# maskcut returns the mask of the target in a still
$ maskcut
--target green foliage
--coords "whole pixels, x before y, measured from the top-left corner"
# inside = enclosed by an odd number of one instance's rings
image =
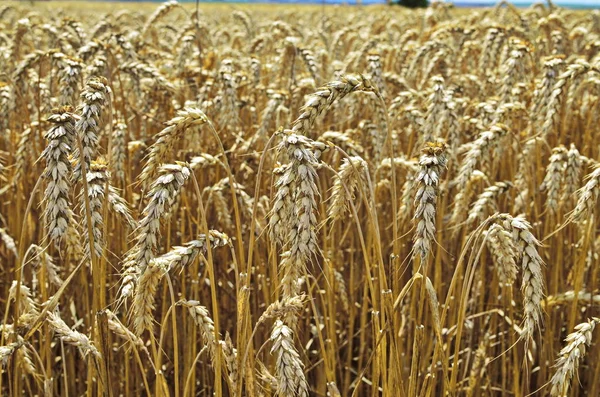
[[[428,0],[398,0],[394,3],[405,7],[412,8],[423,8],[428,6],[429,2]]]

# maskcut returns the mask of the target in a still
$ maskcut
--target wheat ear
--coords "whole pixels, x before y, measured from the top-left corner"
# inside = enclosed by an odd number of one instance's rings
[[[309,397],[308,385],[305,376],[302,362],[297,351],[294,346],[293,331],[280,320],[276,320],[270,339],[273,344],[270,352],[277,354],[276,369],[276,376],[278,385],[277,390],[278,395],[282,397]]]
[[[84,357],[90,354],[96,358],[100,357],[100,353],[92,343],[87,336],[68,327],[64,321],[56,313],[48,313],[47,320],[51,328],[55,331],[59,338],[65,342],[78,348]]]
[[[70,107],[65,107],[53,110],[53,114],[47,120],[54,124],[45,135],[48,144],[42,155],[46,161],[46,166],[43,176],[49,181],[44,195],[45,207],[44,217],[49,238],[55,243],[59,243],[65,236],[70,219],[69,197],[71,164],[69,159],[75,136],[75,118]]]
[[[193,132],[208,121],[206,116],[200,109],[194,108],[186,108],[183,110],[179,111],[176,117],[167,122],[167,126],[157,134],[157,141],[151,146],[146,164],[139,177],[141,183],[145,185],[150,179],[154,177],[161,164],[168,160],[167,157],[168,152],[185,131],[192,130]]]
[[[593,319],[575,326],[575,331],[567,336],[565,340],[567,344],[560,352],[555,366],[557,369],[550,382],[552,386],[549,394],[553,397],[560,397],[567,396],[570,386],[571,380],[574,374],[578,370],[580,360],[585,356],[587,346],[591,345],[592,339],[592,334],[596,325],[600,322],[598,318]]]
[[[190,175],[190,169],[183,163],[163,165],[159,170],[160,175],[153,184],[148,195],[149,201],[143,212],[144,216],[139,223],[135,245],[128,253],[124,262],[121,297],[126,298],[131,296],[136,279],[145,269],[147,265],[155,256],[158,244],[160,220],[168,214],[171,207],[179,194],[182,187]]]
[[[502,214],[498,217],[503,220],[503,224],[506,230],[511,231],[515,242],[520,252],[521,259],[522,279],[522,284],[521,288],[523,296],[524,324],[522,338],[528,341],[532,336],[535,329],[540,326],[543,319],[543,315],[541,303],[545,292],[545,285],[542,270],[544,263],[537,250],[541,244],[530,231],[531,225],[522,217],[513,217],[507,214]]]
[[[413,219],[416,229],[414,237],[414,248],[413,255],[419,254],[423,263],[431,250],[431,245],[435,238],[436,227],[435,223],[437,200],[439,192],[439,186],[441,174],[445,168],[447,163],[445,143],[430,143],[426,144],[422,151],[422,155],[419,160],[420,170],[415,181],[419,185],[414,202],[416,207]]]

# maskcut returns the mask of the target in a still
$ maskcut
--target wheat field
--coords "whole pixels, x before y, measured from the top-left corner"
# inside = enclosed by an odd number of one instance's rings
[[[457,10],[445,3],[414,12],[397,7],[325,7],[180,4],[173,1],[161,4],[64,3],[0,5],[0,390],[2,396],[236,396],[259,397],[600,396],[600,346],[593,330],[600,321],[600,239],[596,222],[600,187],[600,12],[573,12],[548,4],[520,10],[503,3],[492,9]]]

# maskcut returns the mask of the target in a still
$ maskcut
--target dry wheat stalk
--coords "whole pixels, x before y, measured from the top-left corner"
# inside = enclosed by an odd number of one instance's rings
[[[239,376],[237,366],[237,361],[238,351],[234,346],[229,333],[226,333],[224,340],[219,341],[221,346],[221,350],[224,359],[232,389],[232,392],[237,389],[238,380]]]
[[[348,313],[350,309],[350,304],[348,292],[345,280],[343,274],[338,271],[334,269],[335,286],[337,289],[338,294],[336,295],[342,303],[343,308],[346,313]]]
[[[500,99],[500,103],[505,104],[519,100],[513,94],[513,89],[517,82],[517,78],[522,78],[528,76],[526,72],[526,59],[531,50],[528,45],[520,41],[521,40],[511,38],[509,46],[511,47],[509,58],[508,58],[503,66]]]
[[[108,325],[109,329],[119,337],[130,342],[143,350],[147,352],[147,350],[144,341],[135,334],[124,325],[118,318],[114,313],[107,309],[106,312],[108,316]]]
[[[559,195],[565,174],[567,162],[567,149],[562,145],[553,149],[548,166],[547,166],[545,178],[540,188],[547,191],[547,198],[545,206],[550,212],[555,213],[557,212],[559,201]]]
[[[566,71],[561,74],[557,79],[555,83],[549,100],[547,105],[547,109],[544,121],[541,130],[542,137],[546,137],[555,132],[556,127],[559,122],[563,100],[566,93],[566,86],[569,80],[573,80],[585,73],[587,73],[591,68],[590,64],[583,60],[580,59],[568,66]]]
[[[60,271],[59,267],[54,261],[51,255],[48,254],[46,250],[36,245],[32,244],[30,248],[34,251],[33,266],[34,270],[38,271],[40,270],[44,270],[48,278],[49,283],[53,284],[58,287],[62,286],[63,281],[59,275]]]
[[[554,295],[547,296],[546,301],[546,306],[549,307],[563,303],[572,302],[576,297],[579,302],[585,303],[600,304],[600,294],[593,294],[589,292],[584,291],[580,291],[576,296],[575,291],[571,290],[566,292]]]
[[[521,211],[529,206],[528,197],[529,199],[530,179],[528,176],[534,170],[533,161],[535,152],[544,140],[538,137],[536,138],[531,138],[525,142],[523,150],[519,156],[518,165],[518,171],[514,178],[514,185],[516,190],[520,191],[515,201],[515,211]]]
[[[384,81],[382,74],[382,67],[381,58],[379,54],[368,54],[366,59],[367,63],[367,68],[374,85],[378,88],[378,90],[382,95],[385,91]]]
[[[181,7],[176,0],[170,0],[165,2],[159,7],[155,11],[146,21],[144,25],[141,33],[142,37],[146,35],[149,30],[157,23],[157,21],[165,16],[170,12],[176,8]]]
[[[401,169],[405,169],[409,173],[418,171],[419,167],[418,166],[418,162],[413,159],[408,159],[404,157],[397,157],[393,159],[393,165]],[[392,159],[388,158],[384,158],[379,164],[376,171],[380,171],[382,169],[391,169]]]
[[[39,377],[39,374],[33,361],[32,356],[32,347],[28,344],[24,343],[23,347],[16,350],[16,356],[17,363],[24,371],[24,373],[35,378]],[[21,340],[20,336],[17,340]]]
[[[477,184],[482,181],[486,181],[487,179],[486,175],[482,172],[478,170],[474,170],[471,174],[464,188],[458,192],[454,198],[454,204],[452,214],[450,220],[450,224],[457,225],[464,221],[465,217],[468,217],[469,210],[469,206]],[[458,231],[458,227],[457,229],[456,234]]]
[[[224,166],[220,159],[207,153],[201,153],[200,155],[192,157],[189,162],[191,170],[201,169],[216,165]]]
[[[24,345],[24,340],[23,342],[22,338],[16,342],[14,342],[4,346],[0,346],[0,364],[1,362],[4,368],[7,364],[9,358]]]
[[[445,83],[443,77],[438,75],[431,78],[432,89],[428,99],[427,111],[425,115],[425,119],[420,136],[420,141],[424,143],[428,142],[432,142],[442,138],[447,122],[447,114],[445,110],[446,108],[444,101],[445,97]]]
[[[291,297],[298,293],[298,279],[306,273],[306,266],[308,261],[317,254],[317,198],[319,194],[316,183],[317,175],[315,167],[318,161],[313,147],[308,139],[300,135],[291,134],[286,136],[280,146],[280,150],[285,150],[291,162],[285,173],[281,176],[279,180],[290,181],[293,189],[291,203],[294,208],[284,208],[292,213],[287,215],[287,219],[293,221],[288,225],[282,225],[285,229],[283,239],[288,250],[286,255],[282,255],[281,263],[282,273],[281,283],[284,297]],[[274,202],[274,210],[278,202]]]
[[[137,224],[131,214],[130,205],[126,201],[120,194],[118,190],[113,186],[109,185],[108,187],[109,189],[107,199],[111,210],[115,213],[122,217],[125,222],[130,228],[134,229]]]
[[[326,131],[319,137],[317,141],[325,143],[330,142],[341,148],[352,156],[357,156],[364,151],[364,149],[359,142],[356,142],[351,134],[355,131],[351,130],[348,130],[343,133],[336,131]]]
[[[32,297],[31,289],[25,285],[21,284],[19,287],[19,291],[17,293],[17,283],[14,279],[9,289],[8,300],[11,301],[16,300],[17,294],[19,295],[19,308],[18,306],[17,311],[19,318],[19,322],[22,324],[28,324],[30,321],[24,321],[25,319],[29,320],[33,318],[39,314],[38,305]]]
[[[269,218],[269,234],[271,239],[281,245],[285,244],[286,235],[289,231],[289,227],[294,210],[293,195],[293,188],[296,176],[292,169],[292,164],[286,164],[275,168],[272,173],[278,177],[275,185],[276,191]]]
[[[33,131],[39,128],[39,122],[32,122],[23,132],[20,139],[17,147],[17,151],[15,155],[15,172],[12,181],[12,185],[17,185],[27,170],[26,168],[27,164],[27,159],[29,156],[31,154],[27,152],[31,150],[30,143],[31,136]]]
[[[532,107],[531,114],[537,122],[542,121],[546,114],[549,100],[551,96],[554,85],[561,69],[564,65],[564,59],[561,57],[552,57],[545,60],[543,64],[544,76],[538,85],[534,94],[534,101]]]
[[[256,138],[253,137],[249,143],[255,142],[258,137],[266,138],[270,130],[276,114],[277,109],[281,104],[285,98],[285,95],[281,92],[276,91],[272,90],[267,90],[266,94],[269,99],[261,115],[261,123],[259,128],[256,134]],[[250,143],[248,149],[251,145]]]
[[[476,392],[477,383],[482,376],[486,368],[486,366],[489,360],[487,358],[487,350],[490,344],[490,335],[486,332],[475,353],[475,357],[469,376],[469,385],[467,391],[467,396],[470,397],[474,395],[477,395]]]
[[[189,8],[170,2],[149,11],[144,7],[86,13],[69,6],[58,12],[22,4],[0,5],[0,157],[0,274],[0,302],[7,303],[0,335],[0,361],[12,361],[0,378],[0,395],[107,394],[155,394],[285,396],[330,395],[435,395],[437,390],[473,397],[500,391],[521,396],[539,389],[546,379],[521,373],[523,361],[541,375],[551,372],[547,359],[566,324],[571,329],[600,299],[591,282],[597,278],[600,238],[581,232],[594,224],[597,209],[600,107],[599,50],[600,14],[569,12],[550,3],[519,10],[502,0],[495,9],[458,12],[439,2],[422,11],[354,10],[343,8],[323,16],[307,9],[228,11],[218,7]],[[598,395],[594,370],[579,371],[581,381],[567,389],[592,333],[582,328],[578,347],[562,352],[553,385],[555,395]],[[92,358],[95,368],[78,354],[65,354],[45,316],[59,304],[81,334],[60,323],[63,338],[89,345],[109,354]],[[79,102],[68,133],[44,141],[44,133],[63,121],[46,119],[53,107]],[[449,169],[413,159],[425,141],[445,139]],[[409,274],[411,258],[420,264],[423,251],[436,255],[432,276],[422,280],[420,301]],[[85,198],[71,174],[78,137],[84,141],[81,159],[87,166]],[[223,392],[222,379],[197,371],[196,364],[205,351],[208,362],[221,363],[229,391]],[[84,198],[90,203],[92,221],[89,235],[71,206]],[[93,279],[77,269],[86,263],[84,248],[102,255]],[[114,265],[123,262],[124,290],[131,302],[118,301],[122,292],[114,286]],[[521,265],[523,304],[513,302],[509,296]],[[197,178],[200,195],[179,193],[191,171]],[[104,308],[122,304],[132,330]],[[206,279],[207,247],[229,246],[213,252],[214,274]],[[554,262],[547,273],[550,296],[544,301],[543,255]],[[216,120],[217,139],[207,139],[199,124]],[[170,295],[198,299],[182,303],[193,316],[170,305]],[[115,102],[106,88],[97,98],[91,85],[109,79]],[[542,334],[532,343],[545,308],[553,308]],[[514,330],[526,341],[525,348],[503,354],[514,342]],[[191,162],[187,169],[159,169],[177,158]],[[232,240],[216,232],[197,236],[202,224],[232,234]],[[498,196],[514,183],[515,201]],[[210,295],[216,325],[202,305]],[[273,320],[273,339],[258,328]],[[538,254],[538,233],[550,242]],[[521,217],[488,214],[507,209]],[[106,155],[108,169],[93,162]],[[510,310],[498,309],[498,293]],[[85,238],[95,237],[96,247],[86,247]],[[337,222],[320,222],[319,211]],[[364,72],[368,77],[345,75],[346,71]],[[524,329],[514,324],[520,318],[523,307]],[[415,207],[422,216],[410,223]],[[327,192],[330,200],[321,201],[318,193]],[[303,107],[294,122],[291,111]],[[448,294],[439,303],[437,290]],[[438,182],[443,171],[449,183]],[[514,383],[502,378],[515,373]]]
[[[564,183],[561,188],[562,194],[560,199],[561,203],[573,201],[573,196],[578,188],[580,181],[580,175],[582,167],[582,162],[580,154],[578,150],[574,144],[571,144],[567,154],[566,167],[565,172]]]
[[[233,230],[233,223],[230,212],[230,207],[228,202],[223,192],[223,188],[219,186],[212,186],[204,189],[205,192],[208,191],[207,205],[212,204],[218,216],[219,221],[225,230]]]
[[[312,51],[306,48],[299,49],[299,54],[301,58],[304,62],[312,77],[317,84],[320,79],[319,73],[319,69]]]
[[[76,96],[77,94],[83,66],[80,59],[69,57],[63,54],[59,55],[54,53],[53,57],[58,61],[60,67],[59,71],[60,87],[61,86],[59,104],[62,106],[74,106],[76,102]]]
[[[237,84],[234,75],[233,61],[229,59],[224,59],[221,64],[221,67],[219,71],[220,95],[221,99],[221,107],[218,120],[220,125],[231,131],[237,131],[240,124],[237,93]]]

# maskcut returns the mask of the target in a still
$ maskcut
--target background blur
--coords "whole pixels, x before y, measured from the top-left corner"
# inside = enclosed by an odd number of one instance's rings
[[[304,3],[349,4],[386,4],[388,0],[216,0],[207,2],[222,3],[294,3],[299,4]],[[600,9],[600,0],[554,0],[553,3],[557,6],[579,9]],[[494,5],[499,1],[491,0],[456,0],[452,2],[458,7],[489,7]],[[512,0],[511,3],[519,7],[527,7],[533,4],[543,2],[538,0]],[[164,0],[142,0],[145,2],[161,2]],[[194,0],[178,0],[181,2],[194,2]],[[132,2],[139,0],[120,0]],[[208,1],[200,0],[203,3]]]

